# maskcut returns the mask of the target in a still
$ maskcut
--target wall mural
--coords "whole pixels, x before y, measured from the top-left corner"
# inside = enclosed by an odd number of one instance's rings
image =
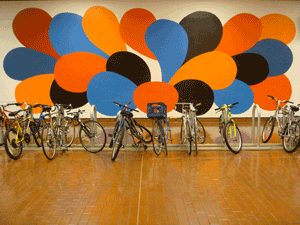
[[[214,103],[219,106],[239,101],[239,107],[233,109],[232,113],[239,114],[248,110],[254,103],[266,110],[275,110],[276,106],[274,102],[268,100],[267,94],[276,96],[277,98],[289,100],[292,93],[291,83],[285,74],[292,65],[293,56],[288,44],[294,39],[296,31],[295,25],[289,17],[279,14],[271,14],[258,18],[253,14],[242,13],[233,17],[223,26],[217,16],[208,12],[198,11],[184,17],[179,23],[164,19],[157,20],[153,14],[146,9],[136,8],[127,11],[119,22],[114,13],[105,7],[96,6],[88,9],[83,17],[72,13],[60,13],[52,18],[47,12],[37,8],[28,8],[19,12],[14,19],[12,25],[15,36],[23,46],[12,50],[6,55],[3,63],[5,72],[10,78],[21,81],[15,90],[15,97],[17,102],[52,104],[57,103],[70,103],[76,108],[84,106],[88,102],[92,105],[96,105],[98,112],[110,116],[115,116],[119,109],[112,101],[124,103],[132,101],[137,108],[146,113],[148,102],[165,102],[169,112],[173,110],[177,101],[199,103],[197,115],[202,115],[209,111]],[[162,74],[162,82],[151,81],[151,72],[145,61],[137,55],[127,51],[127,45],[145,57],[158,61]]]

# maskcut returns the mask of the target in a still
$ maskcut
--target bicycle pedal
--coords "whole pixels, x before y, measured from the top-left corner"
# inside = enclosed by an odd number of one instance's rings
[[[108,137],[113,137],[113,134],[108,134]]]

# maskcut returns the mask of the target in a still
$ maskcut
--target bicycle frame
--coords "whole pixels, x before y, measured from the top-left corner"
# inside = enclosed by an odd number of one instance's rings
[[[62,127],[64,117],[63,119],[64,111],[62,106],[55,106],[57,107],[57,111],[55,112],[49,113],[50,119],[50,133],[53,138],[54,136],[55,141],[54,142],[55,148],[57,148],[57,133],[55,129],[57,127]],[[53,116],[56,115],[57,115],[56,119],[57,123],[54,127],[53,120]],[[59,141],[61,141],[60,146],[63,146],[64,142],[65,144],[64,135],[62,135],[62,140]]]
[[[25,134],[29,134],[28,133],[29,127],[30,126],[30,122],[32,122],[33,121],[30,115],[27,115],[29,116],[24,119],[20,121],[18,119],[17,122],[17,130],[16,141],[15,139],[16,144],[17,144],[24,141],[25,139]],[[26,122],[24,121],[29,121],[26,126],[26,129],[25,127],[23,128],[25,131],[25,133],[23,132],[22,128],[20,124],[20,122]],[[24,133],[24,135],[20,136],[22,135],[19,135],[20,133],[22,134]],[[22,137],[20,141],[19,138],[19,137]]]
[[[190,128],[191,136],[192,137],[193,137],[197,134],[195,134],[195,130],[198,130],[198,125],[196,120],[197,120],[196,114],[196,110],[193,105],[192,103],[176,103],[176,105],[182,105],[182,107],[189,105],[189,108],[182,109],[184,116],[182,117],[184,125],[184,127],[185,131],[187,131],[187,121],[189,121],[189,125],[191,129]],[[187,138],[189,138],[190,137],[185,137],[185,142]],[[188,132],[186,132],[184,133],[186,134]],[[197,138],[196,136],[195,138]]]
[[[17,126],[13,123],[12,123],[8,116],[7,117],[6,113],[11,113],[11,111],[6,110],[4,106],[0,106],[0,116],[4,117],[3,118],[3,125],[2,130],[4,129],[6,122],[8,122],[10,126],[11,124],[14,129]],[[17,119],[21,118],[21,116],[17,114],[16,116],[16,120]]]
[[[234,127],[234,136],[236,136],[236,126],[234,120],[232,118],[231,114],[230,105],[224,105],[221,107],[220,108],[222,111],[220,122],[223,126],[224,125],[229,121],[231,121],[233,123]],[[221,126],[219,126],[220,133],[223,133],[223,130]],[[229,130],[230,134],[230,137],[232,137],[231,129]]]

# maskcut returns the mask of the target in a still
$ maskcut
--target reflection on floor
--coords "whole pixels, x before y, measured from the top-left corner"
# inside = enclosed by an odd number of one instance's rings
[[[47,160],[41,151],[25,151],[20,159],[16,161],[10,160],[4,151],[0,151],[0,224],[136,224],[276,224],[300,224],[300,158],[299,151],[293,154],[285,153],[282,149],[272,151],[243,151],[237,156],[228,151],[202,151],[196,156],[194,152],[189,157],[186,151],[174,151],[157,156],[151,151],[121,152],[115,162],[110,161],[111,152],[107,151],[94,154],[83,151],[68,151],[64,153],[58,152],[57,156],[51,161]]]

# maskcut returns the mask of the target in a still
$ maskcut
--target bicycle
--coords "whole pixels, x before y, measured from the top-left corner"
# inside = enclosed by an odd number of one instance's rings
[[[48,160],[52,160],[54,157],[56,153],[57,148],[59,147],[63,151],[67,150],[68,146],[69,148],[70,143],[67,142],[68,138],[68,129],[73,127],[75,130],[74,123],[72,124],[73,120],[69,119],[65,119],[64,114],[64,107],[70,111],[71,107],[66,105],[59,104],[55,104],[54,109],[49,112],[50,118],[50,122],[46,123],[43,127],[42,131],[41,140],[42,147],[44,154]],[[54,120],[53,116],[55,115],[57,116]]]
[[[184,114],[181,118],[181,127],[180,138],[180,142],[184,144],[186,141],[188,145],[188,154],[191,155],[192,149],[192,141],[193,143],[194,141],[196,154],[198,154],[198,146],[197,148],[198,143],[202,144],[205,142],[206,134],[203,124],[200,121],[196,116],[196,111],[197,111],[195,107],[199,106],[201,103],[196,104],[195,106],[191,103],[176,103],[177,111],[182,112]]]
[[[0,146],[4,145],[5,141],[5,134],[7,130],[11,127],[17,127],[14,125],[14,121],[11,121],[7,115],[7,113],[11,113],[13,111],[10,111],[6,110],[6,107],[11,106],[20,106],[24,103],[11,103],[4,105],[0,105],[0,137],[1,143],[0,141]],[[20,115],[16,115],[17,119],[18,118],[22,117]]]
[[[154,121],[152,132],[152,138],[153,148],[154,152],[159,156],[163,148],[164,148],[166,152],[166,156],[168,154],[167,152],[168,135],[169,133],[171,139],[171,131],[169,127],[169,122],[170,121],[166,120],[167,114],[167,107],[164,103],[160,102],[156,103],[147,103],[147,117],[153,119]],[[165,134],[164,127],[164,123],[167,123],[167,128]]]
[[[139,144],[143,143],[144,150],[148,149],[145,143],[151,143],[152,141],[152,135],[150,131],[148,129],[141,125],[136,122],[131,111],[135,111],[138,112],[138,110],[133,109],[129,107],[130,103],[130,102],[125,105],[116,102],[112,102],[123,109],[118,112],[117,115],[116,119],[117,121],[114,128],[111,141],[109,147],[113,148],[112,155],[112,162],[116,159],[123,142],[126,130],[130,130],[131,135],[133,139],[134,139],[134,137],[138,139],[138,143],[136,144],[134,140],[134,145],[139,145]]]
[[[281,100],[283,101],[277,100],[274,96],[268,95],[267,95],[269,98],[277,102],[277,106],[275,111],[273,115],[268,118],[264,125],[262,133],[262,141],[263,143],[267,143],[270,139],[273,133],[275,125],[275,123],[276,121],[279,129],[278,130],[279,137],[282,138],[282,135],[285,127],[287,123],[287,114],[284,109],[286,108],[280,108],[281,103],[288,103],[293,104],[293,102],[286,100]]]
[[[222,111],[222,113],[219,120],[219,131],[221,134],[222,141],[224,139],[227,146],[230,151],[236,154],[240,152],[242,148],[242,138],[241,133],[237,125],[231,116],[231,108],[238,104],[238,102],[228,105],[224,104],[224,105],[220,107],[215,109],[218,113],[218,111]]]
[[[299,111],[299,107],[292,105],[289,105],[285,106],[285,113],[287,113],[287,122],[284,129],[283,128],[282,137],[282,142],[284,150],[289,153],[296,151],[300,144],[300,129],[299,118],[295,117],[295,112]]]
[[[70,115],[74,115],[73,116],[72,120],[77,122],[78,123],[74,126],[80,125],[79,136],[80,141],[83,147],[88,151],[92,153],[96,153],[101,151],[105,147],[106,141],[106,133],[104,129],[101,124],[96,121],[90,120],[83,122],[79,116],[85,112],[85,110],[79,110],[76,112],[71,112],[66,114]],[[74,135],[75,137],[75,132]]]
[[[27,105],[27,107],[23,110],[23,109],[13,112],[9,113],[9,116],[12,116],[16,118],[15,123],[15,128],[13,127],[9,128],[6,132],[5,137],[5,149],[10,158],[14,159],[15,160],[19,159],[23,150],[23,144],[24,142],[28,144],[29,144],[31,140],[30,136],[33,136],[35,142],[38,147],[42,147],[41,146],[38,140],[39,138],[40,140],[40,134],[36,126],[36,124],[30,114],[30,110],[35,107],[30,106],[32,105]],[[18,116],[18,114],[24,110],[25,114],[24,119],[23,118]]]
[[[49,113],[51,109],[51,106],[42,104],[40,104],[37,103],[32,106],[34,107],[41,107],[42,109],[41,113],[40,114],[38,119],[35,119],[36,125],[37,125],[37,129],[41,132],[43,126],[48,122],[50,122],[50,114]],[[47,118],[48,116],[49,118]]]

